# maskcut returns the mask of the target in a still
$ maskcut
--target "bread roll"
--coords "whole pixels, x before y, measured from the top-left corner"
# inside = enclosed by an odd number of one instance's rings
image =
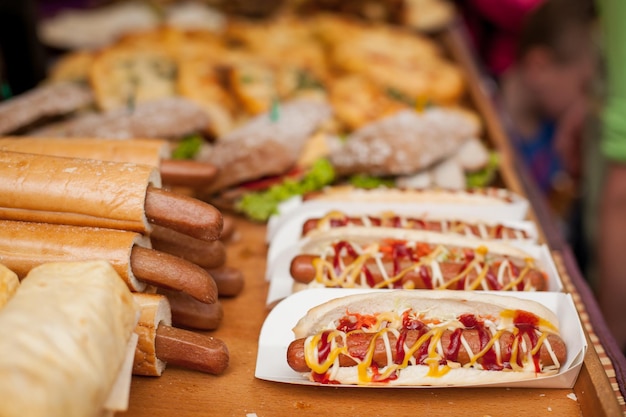
[[[157,329],[160,324],[171,326],[172,322],[170,305],[167,297],[157,294],[133,293],[133,297],[141,308],[141,312],[138,324],[135,330],[139,337],[134,359],[133,368],[133,374],[148,376],[160,376],[165,368],[167,364],[156,356],[156,345]]]
[[[160,188],[161,180],[156,167],[129,163],[98,161],[76,158],[69,158],[4,151],[0,151],[0,219],[34,221],[50,223],[113,228],[142,232],[149,231],[150,227],[145,214],[146,190],[150,184]]]
[[[39,417],[82,417],[99,416],[122,367],[137,318],[138,309],[129,290],[111,266],[105,261],[45,264],[32,270],[12,299],[0,313],[0,327],[3,335],[0,339],[0,414],[4,417],[20,416]]]

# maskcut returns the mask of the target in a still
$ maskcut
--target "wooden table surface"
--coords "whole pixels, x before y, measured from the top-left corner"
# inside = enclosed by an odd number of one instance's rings
[[[460,415],[477,416],[577,416],[582,415],[609,416],[622,414],[594,351],[590,348],[576,389],[437,388],[413,389],[312,387],[262,381],[254,377],[259,333],[268,311],[265,305],[268,284],[264,279],[266,248],[264,243],[265,227],[242,220],[237,221],[238,238],[228,244],[228,263],[241,269],[246,276],[246,285],[242,293],[233,299],[221,299],[225,315],[220,328],[209,333],[226,341],[230,352],[230,366],[224,374],[215,376],[169,367],[161,377],[133,377],[129,410],[122,415],[130,417],[189,416],[245,416],[252,413],[260,417],[271,416],[362,416],[417,415],[440,416]]]

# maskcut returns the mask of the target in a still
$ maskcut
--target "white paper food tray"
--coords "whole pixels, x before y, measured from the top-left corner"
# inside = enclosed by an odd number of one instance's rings
[[[294,281],[290,274],[290,265],[293,258],[302,251],[302,246],[306,244],[307,238],[299,240],[296,244],[286,248],[267,263],[266,278],[270,283],[266,303],[270,305],[290,295],[293,291],[293,287]],[[525,242],[507,242],[507,244],[522,250],[536,260],[536,265],[545,271],[548,276],[548,286],[547,291],[552,292],[561,292],[563,289],[563,284],[551,254],[547,245],[541,245]],[[515,291],[507,291],[508,294]]]
[[[385,290],[321,289],[314,289],[304,292],[296,293],[277,304],[267,317],[262,327],[259,338],[255,377],[260,379],[277,382],[304,385],[339,387],[364,388],[368,386],[342,385],[325,385],[312,382],[288,366],[286,356],[288,346],[294,339],[292,329],[300,318],[304,316],[309,309],[331,299],[351,294]],[[572,388],[582,365],[587,346],[586,339],[571,295],[563,293],[530,292],[505,293],[510,296],[537,301],[555,313],[558,317],[560,332],[568,350],[566,361],[556,375],[521,381],[471,385],[464,385],[471,387],[561,388]],[[420,386],[390,386],[387,388],[425,388]],[[437,386],[430,386],[426,388],[434,388]]]
[[[314,218],[320,218],[326,215],[331,211],[336,210],[352,216],[369,215],[379,215],[384,212],[393,212],[399,215],[430,219],[446,219],[482,222],[518,228],[526,232],[528,238],[523,240],[533,243],[537,241],[538,234],[536,226],[532,221],[505,219],[495,221],[490,208],[483,208],[480,217],[471,217],[463,207],[452,207],[444,213],[440,211],[415,211],[415,207],[404,204],[386,204],[384,210],[374,211],[372,207],[360,205],[357,209],[353,204],[335,203],[333,210],[322,211],[323,207],[316,205],[304,204],[298,209],[281,219],[276,218],[270,235],[268,226],[267,241],[269,245],[267,260],[270,264],[276,256],[286,248],[293,246],[301,239],[302,227],[307,220]]]

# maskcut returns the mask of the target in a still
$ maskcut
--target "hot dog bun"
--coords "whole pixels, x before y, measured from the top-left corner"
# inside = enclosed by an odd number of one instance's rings
[[[39,221],[49,223],[102,227],[143,232],[151,230],[145,212],[146,191],[150,184],[160,188],[161,180],[156,167],[136,164],[30,154],[18,152],[0,151],[0,218],[10,220]]]
[[[135,331],[139,336],[133,364],[133,374],[137,375],[152,376],[160,376],[166,367],[166,363],[157,357],[155,345],[158,327],[162,324],[169,326],[172,324],[170,304],[166,296],[157,294],[133,293],[133,299],[137,302],[141,309],[141,314]]]
[[[159,167],[162,160],[169,156],[168,143],[161,139],[139,139],[125,140],[87,137],[79,138],[33,137],[5,137],[0,139],[0,150],[5,151],[28,153],[64,157],[94,159],[105,161],[126,162]]]

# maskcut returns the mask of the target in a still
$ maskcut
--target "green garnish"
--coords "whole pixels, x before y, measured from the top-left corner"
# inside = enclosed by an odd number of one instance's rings
[[[297,195],[302,195],[308,192],[318,190],[333,182],[335,178],[335,172],[333,167],[327,159],[319,159],[314,164],[306,175],[299,180],[296,180],[288,178],[279,184],[274,185],[264,191],[249,193],[243,196],[236,206],[237,210],[243,213],[252,220],[263,222],[267,221],[271,215],[276,214],[279,203]]]
[[[193,159],[199,152],[204,141],[202,137],[197,134],[193,134],[195,135],[190,135],[183,138],[172,152],[171,159]]]
[[[494,179],[498,169],[500,161],[499,154],[496,152],[490,152],[489,160],[486,166],[482,169],[475,172],[469,173],[466,176],[466,183],[468,188],[476,188],[488,186]]]
[[[382,177],[378,177],[365,174],[356,174],[349,178],[348,180],[350,184],[358,188],[368,189],[372,189],[384,186],[385,187],[394,187],[394,180],[392,179]]]

